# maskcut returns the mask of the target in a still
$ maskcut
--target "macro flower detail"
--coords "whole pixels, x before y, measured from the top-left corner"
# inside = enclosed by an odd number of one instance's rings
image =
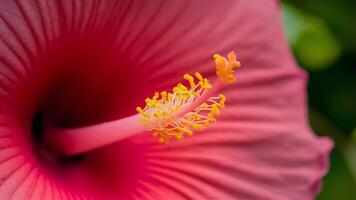
[[[0,200],[31,200],[88,200],[205,199],[314,199],[322,186],[322,177],[328,172],[328,156],[332,146],[332,140],[315,135],[308,125],[306,117],[306,75],[297,65],[284,39],[281,25],[279,1],[273,0],[220,0],[218,4],[212,0],[0,0]],[[159,99],[170,103],[168,93],[179,93],[182,114],[192,112],[206,101],[208,107],[207,113],[197,113],[208,118],[210,123],[218,119],[214,124],[181,141],[175,141],[176,135],[189,135],[190,131],[175,131],[169,145],[162,145],[150,136],[158,130],[149,130],[138,121],[145,118],[148,126],[150,121],[134,110],[148,97],[151,108],[142,106],[142,113],[154,114]],[[185,126],[193,131],[201,128],[193,116]],[[185,110],[186,99],[189,95],[196,101]],[[236,70],[239,64],[231,50],[238,52],[238,60],[245,66]],[[228,57],[214,55],[216,69],[210,57],[217,52]],[[235,85],[235,79],[232,75],[235,69],[238,73]],[[211,96],[216,103],[207,101]],[[155,94],[155,90],[168,92]],[[206,94],[194,94],[200,90]],[[153,123],[152,129],[160,127]],[[226,99],[226,108],[221,110]]]
[[[221,80],[226,83],[233,83],[237,80],[236,79],[233,73],[234,72],[233,69],[239,67],[240,67],[240,63],[236,60],[236,56],[234,52],[230,52],[227,59],[218,54],[215,54],[214,57],[216,65],[216,73]]]
[[[215,97],[215,96],[210,97],[208,92],[213,89],[213,90],[217,91],[222,83],[232,83],[236,80],[233,72],[233,68],[240,67],[240,63],[236,60],[236,56],[234,52],[230,52],[228,56],[228,60],[218,54],[214,55],[216,66],[216,73],[219,79],[217,82],[212,85],[210,84],[208,79],[203,77],[199,72],[195,72],[195,77],[187,74],[184,75],[184,79],[188,81],[190,87],[189,89],[181,83],[174,87],[172,93],[166,91],[156,92],[152,98],[145,98],[146,105],[144,108],[138,107],[135,109],[144,117],[139,120],[148,129],[155,132],[151,135],[155,138],[158,138],[158,142],[168,144],[173,136],[178,140],[183,139],[184,135],[193,135],[192,129],[200,131],[207,127],[212,123],[216,122],[215,116],[220,114],[220,109],[225,108],[225,96],[221,94]],[[196,77],[198,82],[194,81]]]

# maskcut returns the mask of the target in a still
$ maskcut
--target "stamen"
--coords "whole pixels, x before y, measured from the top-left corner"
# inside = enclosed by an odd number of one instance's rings
[[[216,116],[221,114],[220,109],[225,108],[225,96],[221,94],[218,96],[206,96],[210,90],[214,88],[216,90],[223,83],[232,83],[236,81],[233,69],[240,66],[240,62],[236,61],[236,56],[234,52],[228,53],[228,60],[218,54],[214,55],[216,66],[216,73],[219,78],[218,83],[211,85],[208,79],[203,77],[199,72],[195,72],[195,78],[187,73],[182,77],[189,83],[189,87],[181,83],[178,84],[174,87],[172,92],[163,91],[159,93],[156,91],[152,98],[145,99],[146,105],[144,108],[138,107],[136,109],[143,117],[138,121],[145,126],[149,130],[153,132],[152,136],[158,140],[158,142],[168,144],[172,138],[179,140],[183,139],[185,135],[193,135],[194,131],[199,131],[209,126],[217,121]],[[189,112],[181,112],[185,110]]]
[[[220,110],[225,107],[225,96],[221,94],[217,96],[213,96],[223,84],[233,83],[236,79],[233,73],[233,69],[241,65],[236,59],[235,52],[230,52],[227,59],[217,54],[214,55],[216,66],[216,73],[219,79],[214,84],[210,84],[209,80],[197,72],[193,75],[186,74],[182,77],[187,81],[185,84],[180,83],[175,86],[171,92],[164,91],[160,92],[155,92],[152,97],[145,100],[146,104],[144,108],[137,107],[138,114],[109,122],[105,122],[84,127],[74,128],[61,128],[49,123],[44,127],[44,139],[49,147],[56,153],[62,156],[68,156],[82,153],[93,150],[136,135],[144,133],[148,130],[152,132],[152,136],[158,140],[158,142],[168,144],[173,137],[177,140],[182,140],[186,135],[191,136],[196,131],[200,131],[216,122],[216,116],[220,115]],[[142,124],[137,123],[138,121]]]

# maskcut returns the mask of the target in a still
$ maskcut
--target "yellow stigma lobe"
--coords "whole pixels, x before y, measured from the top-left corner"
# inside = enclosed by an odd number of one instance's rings
[[[152,98],[145,98],[146,106],[143,108],[137,106],[136,111],[142,115],[140,121],[148,130],[153,131],[152,137],[157,138],[159,143],[163,143],[168,144],[172,138],[179,140],[183,139],[185,135],[193,135],[193,130],[200,131],[207,127],[212,123],[216,122],[216,116],[220,114],[220,109],[225,108],[225,96],[221,94],[215,97],[207,95],[208,91],[215,87],[219,87],[219,83],[212,85],[210,84],[208,79],[203,77],[199,72],[196,72],[194,76],[186,74],[182,77],[188,82],[184,84],[179,83],[174,87],[172,92],[163,91],[159,93],[156,91]],[[235,52],[228,53],[228,60],[217,54],[214,55],[217,74],[221,83],[231,83],[235,82],[235,77],[233,73],[233,68],[241,66],[236,60]]]
[[[241,66],[240,62],[236,61],[236,56],[234,52],[230,52],[228,55],[228,59],[227,59],[223,57],[218,54],[216,54],[212,57],[215,59],[216,67],[216,73],[221,80],[222,81],[226,83],[233,83],[237,80],[236,79],[233,73],[234,73],[233,69]]]

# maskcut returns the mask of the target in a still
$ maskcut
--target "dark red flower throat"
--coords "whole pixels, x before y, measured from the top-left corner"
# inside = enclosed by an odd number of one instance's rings
[[[43,131],[46,126],[71,127],[78,127],[113,120],[132,114],[139,100],[145,96],[144,89],[144,79],[138,71],[133,77],[132,69],[134,65],[127,56],[123,55],[118,56],[118,49],[114,48],[113,42],[109,37],[97,36],[83,37],[85,36],[75,37],[71,36],[60,39],[50,45],[49,51],[41,52],[32,62],[28,68],[29,72],[24,77],[14,95],[17,116],[20,120],[21,133],[27,133],[23,135],[19,135],[18,140],[25,144],[23,150],[35,162],[66,185],[79,191],[91,191],[94,187],[96,192],[103,190],[104,194],[109,194],[116,190],[118,185],[130,183],[138,170],[137,160],[140,156],[135,147],[123,141],[121,145],[110,146],[86,155],[82,155],[70,158],[57,157],[43,140],[44,134],[49,134]],[[129,158],[127,154],[136,155],[135,161]],[[117,157],[109,156],[111,152],[115,152]],[[120,163],[120,166],[113,166],[113,163]],[[110,187],[115,185],[115,189]],[[111,162],[114,158],[115,162]]]

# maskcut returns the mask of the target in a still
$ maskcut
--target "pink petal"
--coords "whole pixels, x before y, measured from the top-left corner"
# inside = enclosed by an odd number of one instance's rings
[[[277,1],[251,0],[226,0],[217,2],[213,0],[177,1],[172,0],[130,1],[71,1],[20,0],[16,1],[0,1],[0,199],[118,199],[313,199],[320,188],[320,179],[326,173],[328,166],[327,157],[333,143],[329,139],[316,137],[307,126],[305,92],[306,75],[296,65],[287,47],[282,31],[279,8]],[[141,136],[117,143],[72,161],[60,162],[52,159],[41,148],[34,150],[35,141],[30,142],[31,122],[34,116],[39,110],[62,125],[77,126],[109,120],[133,114],[135,106],[142,103],[143,99],[156,90],[167,89],[180,81],[183,74],[198,71],[214,80],[214,68],[211,55],[215,53],[225,54],[234,49],[243,66],[237,73],[237,84],[223,88],[222,92],[227,96],[227,106],[217,123],[209,129],[194,136],[167,146],[158,145],[148,136]]]

